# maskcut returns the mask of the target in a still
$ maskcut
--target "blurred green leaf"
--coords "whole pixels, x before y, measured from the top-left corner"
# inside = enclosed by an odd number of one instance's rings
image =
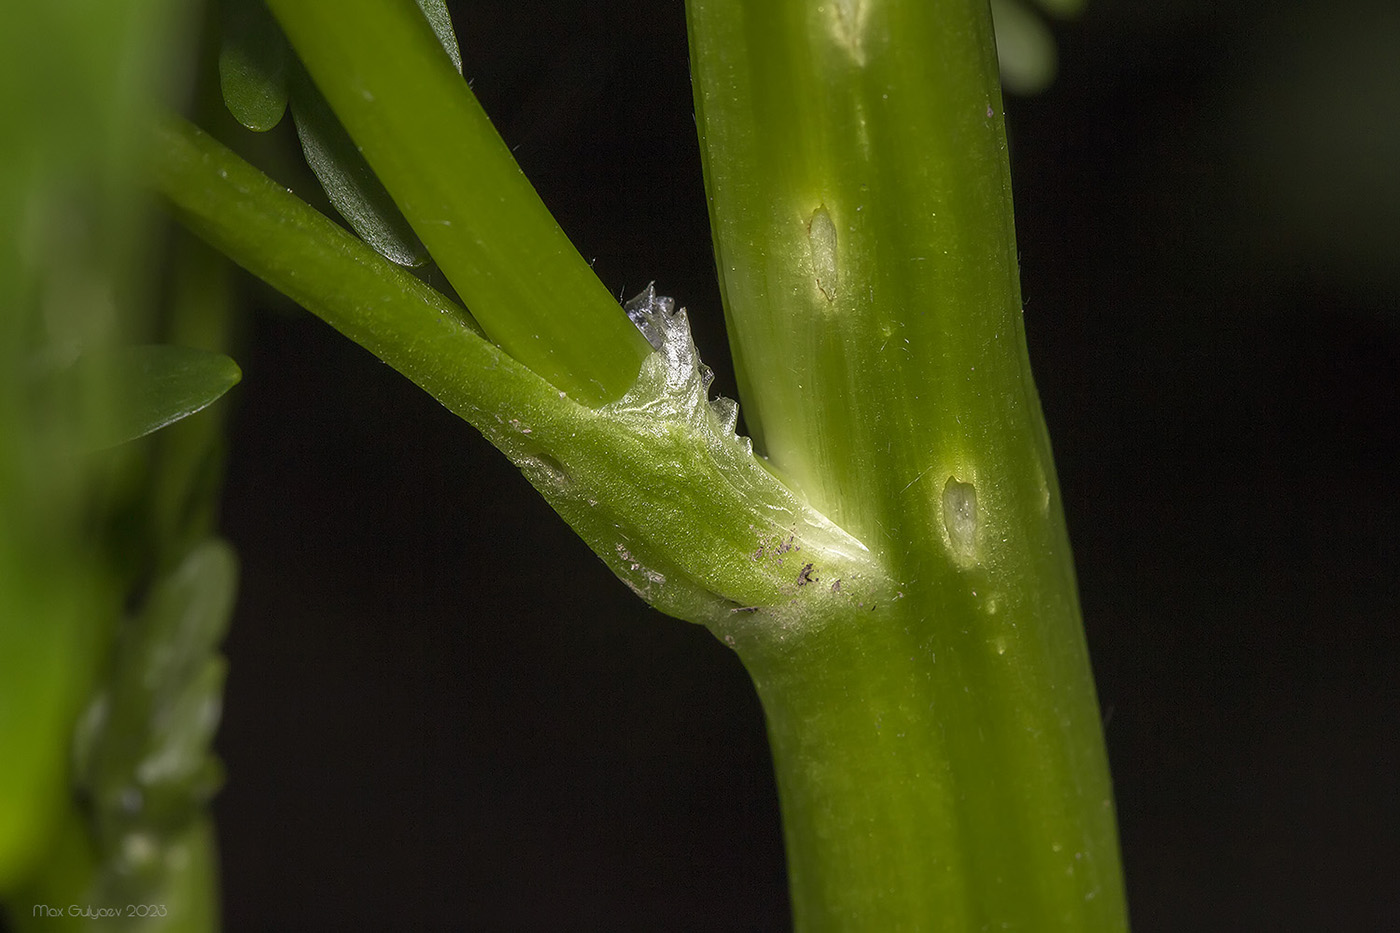
[[[225,7],[225,29],[218,61],[221,91],[228,109],[238,121],[251,130],[264,132],[279,124],[288,102],[287,78],[291,52],[281,31],[261,0],[229,0]]]
[[[78,366],[101,367],[104,376],[115,389],[113,411],[99,438],[98,448],[102,449],[144,436],[197,412],[214,402],[241,380],[241,371],[233,360],[221,353],[168,345],[153,345],[119,349],[95,359],[82,360]]]
[[[1038,6],[1048,14],[1061,19],[1069,19],[1079,16],[1083,11],[1087,0],[1036,0]]]
[[[70,898],[86,867],[76,848],[61,851],[62,827],[79,823],[68,786],[70,738],[74,720],[89,692],[122,606],[122,583],[112,572],[94,526],[111,505],[114,457],[85,457],[107,426],[114,393],[101,380],[44,378],[87,351],[144,338],[153,303],[148,290],[153,226],[138,179],[152,108],[184,104],[186,55],[195,4],[183,0],[55,0],[5,5],[0,37],[0,234],[0,892],[30,912],[18,891],[36,886]]]
[[[146,572],[152,567],[171,567],[197,543],[212,535],[218,524],[217,509],[223,479],[225,406],[214,405],[196,418],[188,418],[160,430],[150,445],[143,520],[151,547]],[[231,289],[232,263],[183,230],[172,237],[167,267],[170,271],[166,285],[168,301],[162,317],[166,322],[161,342],[219,352],[234,342],[232,331],[236,310]]]
[[[199,815],[222,781],[222,769],[209,750],[220,718],[226,663],[216,650],[227,631],[235,600],[237,561],[228,544],[213,537],[196,546],[173,572],[156,582],[138,614],[123,626],[107,681],[84,712],[74,735],[73,754],[75,781],[91,805],[102,865],[98,885],[106,895],[142,901],[168,872],[164,851]]]
[[[995,38],[1002,84],[1007,91],[1022,95],[1033,95],[1044,91],[1054,80],[1057,70],[1057,53],[1054,35],[1035,11],[1017,0],[990,0],[995,29]],[[1041,5],[1060,15],[1072,15],[1075,11],[1072,3],[1046,3]]]

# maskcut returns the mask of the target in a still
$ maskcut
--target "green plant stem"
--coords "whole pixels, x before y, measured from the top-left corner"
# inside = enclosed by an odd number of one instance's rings
[[[580,402],[594,404],[615,400],[632,385],[649,347],[543,206],[413,0],[346,0],[331,4],[316,0],[269,0],[271,8],[316,83],[414,229],[488,336],[514,357]]]
[[[984,2],[907,0],[688,0],[694,82],[719,270],[743,398],[757,442],[824,512],[868,544],[901,583],[901,598],[871,614],[867,624],[814,626],[798,639],[756,622],[732,635],[759,691],[768,718],[783,809],[795,916],[800,930],[1122,930],[1126,920],[1106,759],[1049,445],[1030,372],[1021,318],[1008,169],[989,14]]]
[[[202,132],[174,118],[159,127],[151,160],[153,179],[191,230],[408,377],[478,429],[510,458],[608,566],[650,603],[679,618],[709,624],[771,616],[784,624],[855,613],[892,597],[888,576],[866,549],[776,480],[732,431],[733,407],[709,404],[688,337],[649,357],[636,386],[617,404],[595,409],[580,405],[483,337],[462,309],[315,211]],[[807,562],[846,582],[845,589],[810,586],[796,552]]]
[[[392,363],[420,384],[450,379],[450,365],[441,361],[468,335],[467,346],[483,351],[473,362],[494,364],[478,326],[459,306],[406,271],[387,262],[356,237],[312,209],[197,128],[174,117],[157,126],[151,161],[154,185],[171,200],[183,222],[204,239],[363,346]]]

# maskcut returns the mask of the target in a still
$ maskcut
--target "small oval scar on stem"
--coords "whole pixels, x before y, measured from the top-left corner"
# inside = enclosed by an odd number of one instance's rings
[[[813,213],[808,223],[808,237],[811,253],[815,284],[829,302],[835,300],[839,279],[839,272],[837,256],[837,229],[825,205],[821,205]]]
[[[979,522],[976,489],[972,483],[964,483],[950,476],[945,485],[942,496],[943,518],[949,541],[959,562],[970,563],[976,559],[978,526]]]

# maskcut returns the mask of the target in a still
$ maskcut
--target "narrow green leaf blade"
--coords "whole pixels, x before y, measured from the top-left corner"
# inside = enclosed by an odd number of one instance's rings
[[[400,265],[418,267],[426,264],[430,257],[427,249],[373,171],[321,93],[303,71],[295,77],[292,84],[291,105],[299,138],[309,165],[326,192],[331,203],[356,233],[380,254]],[[459,74],[462,68],[460,51],[445,0],[418,0],[418,6]],[[286,42],[278,28],[279,41]]]
[[[100,439],[99,450],[144,436],[201,410],[214,402],[241,380],[241,370],[232,359],[220,353],[168,345],[153,345],[125,348],[78,365],[103,367],[110,384],[120,387],[111,418]]]
[[[284,36],[261,0],[230,0],[226,7],[224,36],[218,62],[221,92],[228,109],[239,122],[249,129],[260,132],[270,130],[279,123],[288,103],[287,77],[291,53]]]
[[[412,267],[423,266],[429,259],[428,251],[362,155],[318,89],[304,74],[294,81],[291,104],[297,131],[308,163],[336,209],[358,235],[379,253],[397,264]]]
[[[592,406],[617,399],[633,384],[649,346],[547,210],[453,64],[440,54],[441,43],[417,7],[378,0],[342,0],[335,4],[274,0],[268,5],[325,97],[472,314],[499,346],[572,397]]]

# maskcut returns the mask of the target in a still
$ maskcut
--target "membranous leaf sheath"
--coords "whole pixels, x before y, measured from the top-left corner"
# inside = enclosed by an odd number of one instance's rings
[[[734,403],[708,400],[709,373],[697,361],[684,312],[655,297],[647,321],[662,347],[646,357],[634,385],[617,401],[596,408],[583,405],[485,339],[460,308],[291,195],[206,135],[174,120],[162,128],[156,153],[156,181],[190,228],[241,264],[392,365],[476,427],[510,458],[610,568],[650,603],[679,618],[708,625],[734,645],[763,618],[763,629],[794,631],[808,623],[866,615],[897,599],[897,588],[873,553],[778,480],[753,454],[748,440],[736,437]]]

